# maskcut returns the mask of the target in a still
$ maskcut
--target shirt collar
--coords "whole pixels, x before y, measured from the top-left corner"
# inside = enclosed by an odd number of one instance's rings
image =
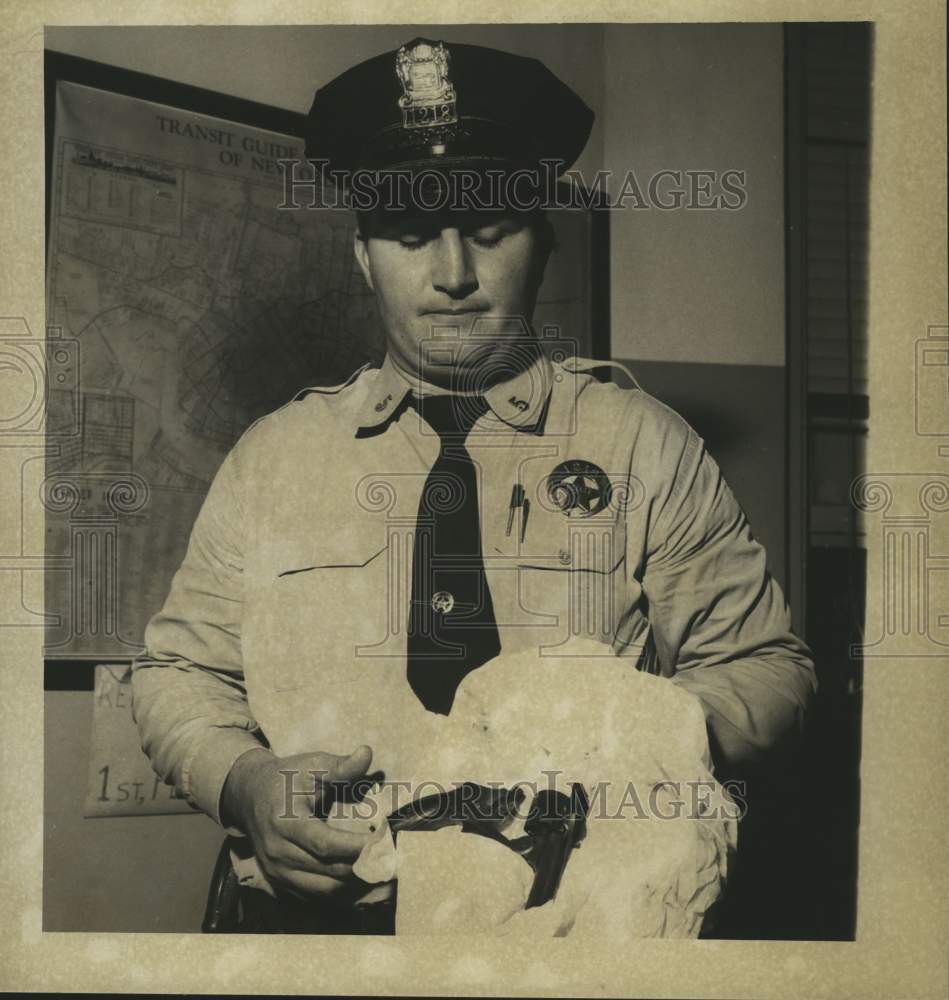
[[[484,398],[492,413],[509,426],[538,434],[542,429],[552,384],[551,362],[542,350],[538,350],[537,357],[529,366],[507,381],[495,384],[484,393]],[[402,411],[407,396],[413,392],[419,395],[448,394],[447,390],[402,373],[387,354],[372,387],[358,415],[358,430],[380,428]]]

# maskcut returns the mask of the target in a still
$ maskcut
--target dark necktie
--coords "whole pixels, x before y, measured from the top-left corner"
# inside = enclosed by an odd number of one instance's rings
[[[482,556],[476,471],[464,442],[470,428],[487,407],[482,398],[445,395],[416,399],[412,403],[440,438],[440,451],[422,489],[413,548],[412,594],[407,637],[407,680],[426,709],[448,715],[456,690],[465,675],[499,654],[501,646]]]

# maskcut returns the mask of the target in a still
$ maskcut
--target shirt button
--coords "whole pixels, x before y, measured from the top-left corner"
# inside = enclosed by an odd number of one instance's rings
[[[454,606],[455,602],[454,596],[449,592],[445,591],[438,591],[431,597],[431,604],[434,611],[448,614]]]

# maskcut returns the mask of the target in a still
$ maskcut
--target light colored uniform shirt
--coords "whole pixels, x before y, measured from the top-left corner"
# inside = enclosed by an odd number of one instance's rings
[[[410,385],[388,358],[380,369],[361,369],[341,388],[308,390],[251,426],[224,460],[195,523],[187,552],[164,606],[145,629],[146,651],[133,666],[134,709],[144,747],[158,772],[216,820],[223,783],[236,759],[265,740],[279,756],[318,750],[347,754],[364,742],[376,750],[374,765],[384,768],[398,757],[386,744],[393,719],[419,709],[404,674],[415,524],[422,487],[439,451],[438,437],[405,402]],[[605,655],[627,656],[634,666],[667,676],[693,693],[704,707],[713,749],[730,761],[748,761],[796,737],[816,681],[808,649],[791,631],[783,594],[766,569],[766,555],[702,441],[679,416],[644,392],[598,381],[586,370],[604,364],[572,358],[558,364],[541,357],[520,375],[487,391],[488,410],[474,425],[465,443],[477,470],[484,563],[503,649],[557,656],[576,637],[600,640]],[[511,508],[513,486],[521,485],[529,510]]]

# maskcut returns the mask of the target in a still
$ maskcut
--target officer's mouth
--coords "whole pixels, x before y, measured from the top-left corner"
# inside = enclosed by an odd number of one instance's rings
[[[466,308],[424,310],[421,315],[429,315],[439,317],[453,317],[487,312],[488,308],[476,308],[468,307]]]

